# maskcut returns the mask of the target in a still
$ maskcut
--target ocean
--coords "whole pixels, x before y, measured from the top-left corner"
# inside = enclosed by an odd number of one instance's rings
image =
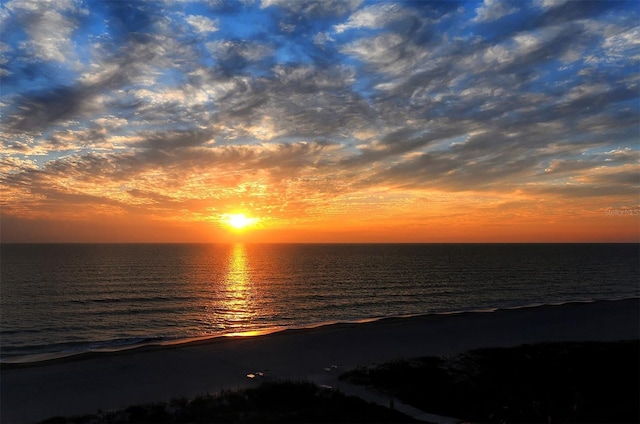
[[[3,244],[0,248],[0,361],[5,362],[27,362],[94,351],[113,351],[148,344],[169,344],[204,338],[317,326],[338,322],[360,322],[388,317],[471,311],[491,312],[498,309],[640,297],[640,245],[636,244]]]

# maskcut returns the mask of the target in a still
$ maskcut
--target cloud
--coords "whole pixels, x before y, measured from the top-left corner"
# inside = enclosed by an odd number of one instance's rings
[[[380,3],[360,9],[351,15],[346,23],[335,25],[335,32],[340,33],[352,29],[366,28],[371,29],[382,28],[401,20],[410,19],[414,17],[410,11],[397,4],[387,3]],[[404,22],[405,26],[408,23]]]
[[[286,0],[262,0],[261,5],[262,9],[274,6],[282,8],[291,13],[306,17],[308,19],[329,16],[341,16],[357,8],[362,2],[362,0],[327,0],[323,1],[307,0],[292,1]]]
[[[257,61],[273,53],[272,50],[266,43],[239,41],[221,40],[207,43],[208,50],[227,67],[233,61],[240,59],[247,61]]]
[[[77,208],[79,212],[89,206],[114,213],[150,212],[169,216],[188,209],[187,219],[195,219],[204,211],[212,208],[226,210],[241,201],[259,200],[256,210],[279,210],[284,214],[287,208],[283,201],[299,204],[313,201],[303,197],[301,191],[313,187],[319,197],[323,192],[330,197],[336,194],[336,185],[326,178],[316,174],[318,167],[322,167],[322,158],[338,147],[324,143],[267,144],[256,146],[222,146],[202,147],[198,141],[205,134],[171,134],[157,133],[153,139],[151,135],[134,152],[70,155],[49,163],[40,169],[21,167],[20,171],[4,175],[0,181],[3,186],[11,187],[5,197],[7,204],[5,212],[15,212],[17,206],[28,207],[32,217],[48,217],[54,205],[63,201],[65,212]],[[177,139],[195,140],[177,145],[170,142]]]
[[[186,21],[194,28],[197,33],[206,34],[218,31],[218,27],[219,25],[217,21],[203,16],[193,15],[188,15]]]
[[[124,15],[123,19],[118,21],[117,27],[122,29],[127,39],[115,51],[110,47],[97,46],[95,62],[89,64],[79,78],[68,85],[53,85],[40,90],[23,91],[16,96],[11,107],[3,118],[5,129],[10,132],[39,133],[54,125],[65,125],[69,120],[89,118],[100,112],[117,105],[124,111],[131,106],[131,97],[119,89],[132,84],[153,85],[159,76],[159,70],[179,67],[189,55],[189,47],[180,44],[167,35],[150,33],[146,34],[129,32],[137,24],[151,25],[152,18],[142,12],[132,16],[122,11],[120,7],[114,6],[113,16]],[[180,60],[176,60],[175,54],[181,56]]]
[[[329,42],[331,42],[335,41],[329,33],[325,32],[319,32],[313,39],[314,44],[322,46]]]
[[[540,8],[547,9],[557,7],[562,5],[568,2],[570,0],[537,0],[536,3]]]
[[[517,8],[512,5],[507,1],[503,0],[484,0],[483,4],[477,8],[475,21],[485,23],[494,21],[516,12]]]
[[[402,56],[402,46],[406,43],[406,39],[400,35],[392,33],[386,33],[372,38],[363,39],[359,39],[346,46],[342,51],[346,54],[350,54],[362,60],[372,64],[380,68],[398,61]]]
[[[28,35],[28,40],[21,46],[36,59],[46,61],[53,61],[63,63],[75,57],[75,47],[72,41],[72,36],[78,24],[75,15],[88,13],[85,9],[81,8],[80,3],[69,0],[50,1],[45,3],[31,0],[14,0],[5,4],[7,11],[12,15],[16,17]]]
[[[413,118],[400,130],[394,130],[361,147],[361,155],[347,160],[356,163],[379,163],[381,171],[374,181],[393,181],[397,184],[431,189],[446,187],[451,190],[517,190],[536,182],[545,184],[540,172],[550,158],[543,150],[559,140],[565,143],[576,137],[575,127],[564,124],[581,122],[585,125],[581,132],[582,143],[569,143],[571,152],[578,152],[589,142],[609,143],[595,134],[621,131],[622,140],[629,140],[629,132],[639,120],[629,115],[629,121],[623,120],[621,111],[615,112],[621,128],[617,129],[605,124],[606,118],[594,118],[603,111],[599,105],[613,105],[631,100],[636,86],[620,74],[620,82],[612,84],[611,73],[608,82],[600,81],[592,84],[568,76],[543,90],[546,78],[554,68],[548,66],[562,57],[569,48],[590,46],[596,35],[587,31],[585,23],[565,27],[545,26],[515,33],[498,44],[473,40],[464,44],[450,43],[436,54],[414,42],[411,36],[389,33],[354,41],[343,51],[360,59],[373,69],[389,76],[376,86],[386,94],[376,108],[391,122],[402,122],[391,118],[400,105],[406,105],[401,116]],[[580,160],[571,154],[562,160],[575,171],[596,166],[597,161],[579,165]],[[585,187],[586,181],[574,182],[573,187]],[[618,193],[629,193],[631,189],[618,189]],[[386,98],[391,105],[385,111]],[[627,179],[620,179],[619,184],[626,184]],[[585,112],[589,117],[589,125],[585,119]],[[596,130],[591,135],[587,129]]]

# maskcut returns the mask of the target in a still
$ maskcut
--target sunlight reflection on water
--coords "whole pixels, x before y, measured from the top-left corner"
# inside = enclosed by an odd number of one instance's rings
[[[245,324],[252,321],[257,316],[256,311],[252,301],[254,289],[251,279],[245,246],[241,242],[233,245],[228,261],[228,268],[224,283],[224,291],[225,295],[220,306],[221,318],[228,328],[241,327]]]

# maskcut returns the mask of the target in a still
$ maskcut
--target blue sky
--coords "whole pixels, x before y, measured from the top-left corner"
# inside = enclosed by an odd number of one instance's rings
[[[136,1],[12,0],[0,5],[1,150],[0,160],[3,224],[13,239],[28,231],[30,240],[61,239],[55,232],[38,230],[57,222],[85,222],[85,230],[117,215],[133,223],[142,220],[168,226],[192,222],[216,224],[232,208],[261,217],[265,227],[305,228],[332,217],[360,229],[391,220],[415,231],[429,232],[458,215],[461,209],[473,207],[480,226],[497,219],[517,227],[545,222],[542,216],[576,214],[584,219],[571,223],[577,228],[611,210],[638,212],[640,3],[635,1],[490,0],[480,1],[304,1],[284,0]],[[614,231],[638,234],[638,219],[616,222]]]

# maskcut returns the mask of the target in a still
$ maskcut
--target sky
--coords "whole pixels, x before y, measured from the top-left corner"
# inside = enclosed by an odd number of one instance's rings
[[[0,5],[0,205],[2,242],[640,242],[640,1],[493,0],[475,1],[398,1],[332,0],[141,1],[9,0]],[[228,224],[233,214],[244,214],[244,230]]]

